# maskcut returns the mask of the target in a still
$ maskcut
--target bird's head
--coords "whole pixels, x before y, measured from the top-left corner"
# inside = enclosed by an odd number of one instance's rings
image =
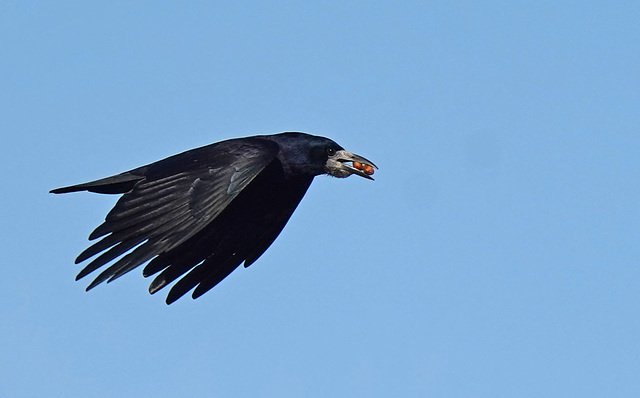
[[[303,133],[284,133],[272,136],[279,142],[281,161],[295,173],[301,173],[314,175],[327,174],[339,178],[345,178],[353,174],[372,180],[371,176],[377,167],[374,163],[363,157],[347,151],[331,139],[323,137],[310,135]]]
[[[345,150],[338,146],[337,148],[332,147],[328,147],[326,151],[327,155],[327,159],[325,163],[325,169],[327,174],[339,178],[345,178],[353,174],[355,174],[368,179],[373,180],[372,175],[377,167],[373,162],[359,155],[354,154]]]

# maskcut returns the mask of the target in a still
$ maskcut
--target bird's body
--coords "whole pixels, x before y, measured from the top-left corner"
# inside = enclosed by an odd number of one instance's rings
[[[259,258],[280,233],[316,175],[325,174],[341,177],[357,174],[370,179],[369,175],[346,163],[355,162],[376,166],[366,159],[348,152],[330,139],[301,133],[280,134],[233,139],[194,149],[124,173],[87,183],[56,189],[52,193],[86,191],[123,195],[105,218],[105,222],[92,232],[90,239],[102,238],[78,256],[76,264],[97,255],[78,275],[79,279],[110,263],[89,286],[87,290],[106,280],[111,281],[147,262],[143,274],[147,276],[158,274],[149,287],[151,294],[178,279],[165,300],[170,304],[195,287],[192,297],[197,298],[216,285],[242,263],[247,267]]]

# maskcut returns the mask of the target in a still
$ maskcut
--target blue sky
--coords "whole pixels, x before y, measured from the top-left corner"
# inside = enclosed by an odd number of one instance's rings
[[[3,132],[2,247],[3,252],[0,395],[10,397],[75,396],[92,397],[153,396],[374,397],[493,397],[640,396],[640,360],[640,204],[640,7],[638,3],[528,2],[113,2],[104,3],[4,2],[0,5],[0,128]],[[93,194],[49,195],[49,189],[115,174],[194,147],[229,138],[282,131],[303,131],[328,137],[381,166],[375,181],[318,177],[282,234],[256,265],[238,270],[200,300],[183,299],[167,307],[162,293],[151,297],[139,270],[89,293],[74,278],[79,268],[72,262],[117,198]]]

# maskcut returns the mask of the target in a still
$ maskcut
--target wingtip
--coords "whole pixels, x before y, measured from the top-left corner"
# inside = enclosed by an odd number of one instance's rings
[[[168,283],[166,279],[160,275],[155,278],[149,286],[148,292],[152,295],[156,293],[165,287]],[[170,290],[164,302],[168,305],[172,304],[179,299],[183,295],[178,295],[172,290]]]
[[[72,186],[69,186],[58,188],[53,189],[49,191],[49,193],[58,194],[68,193],[72,192],[76,192],[86,190],[86,188],[82,188],[81,185],[76,185]]]
[[[91,269],[87,266],[88,267],[83,268],[76,276],[75,280],[78,281],[83,278],[95,270]]]
[[[180,284],[175,284],[171,289],[167,295],[166,299],[165,301],[167,305],[169,305],[180,299],[182,297],[187,293],[188,293],[188,290],[184,291],[185,290],[180,290],[180,288],[176,289],[177,285],[179,288]]]
[[[102,274],[101,274],[92,281],[91,284],[88,285],[86,289],[87,292],[102,283],[106,281],[107,281],[108,284],[107,278],[108,279],[107,273],[106,275],[104,271]]]
[[[150,294],[154,294],[163,288],[167,283],[165,279],[158,276],[150,284],[148,289]]]

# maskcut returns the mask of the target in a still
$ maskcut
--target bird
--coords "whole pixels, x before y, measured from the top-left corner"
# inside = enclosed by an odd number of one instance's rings
[[[84,191],[102,194],[122,194],[100,225],[88,236],[91,241],[101,238],[86,249],[75,260],[76,264],[92,259],[77,275],[76,281],[102,268],[86,289],[88,291],[105,281],[111,282],[144,264],[143,277],[155,276],[148,290],[153,294],[174,282],[166,297],[166,303],[171,304],[192,290],[192,298],[196,299],[217,285],[241,264],[248,268],[268,249],[280,233],[305,194],[315,176],[325,174],[339,178],[355,175],[371,180],[375,164],[363,157],[347,151],[331,139],[299,132],[285,132],[276,134],[229,139],[183,152],[125,172],[93,181],[50,190],[55,194]]]

